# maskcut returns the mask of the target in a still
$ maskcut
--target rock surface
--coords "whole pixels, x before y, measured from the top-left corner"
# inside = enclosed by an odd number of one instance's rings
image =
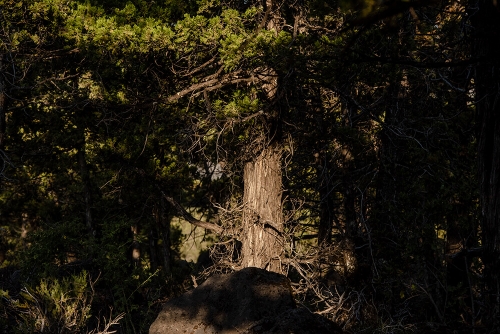
[[[168,301],[150,328],[149,334],[187,333],[192,334],[234,334],[238,333],[255,334],[309,334],[332,334],[341,333],[340,329],[332,322],[318,315],[311,313],[305,309],[297,308],[293,299],[291,287],[289,281],[285,276],[256,268],[246,268],[232,274],[213,276],[195,289],[177,298]]]

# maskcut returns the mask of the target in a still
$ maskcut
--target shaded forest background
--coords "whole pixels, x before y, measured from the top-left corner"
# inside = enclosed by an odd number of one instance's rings
[[[497,333],[500,323],[500,102],[500,9],[493,0],[444,1],[202,0],[128,1],[0,0],[0,329],[5,333],[105,333],[115,329],[122,333],[146,333],[164,301],[195,286],[211,275],[256,266],[289,276],[297,302],[354,333]],[[189,222],[210,246],[197,261],[186,261],[180,246],[191,237],[176,222]]]

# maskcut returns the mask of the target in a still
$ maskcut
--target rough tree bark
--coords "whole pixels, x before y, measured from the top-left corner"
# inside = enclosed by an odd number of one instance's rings
[[[282,273],[281,262],[284,250],[282,239],[283,228],[282,197],[281,146],[276,143],[265,148],[255,160],[246,163],[244,170],[244,199],[245,207],[243,215],[242,262],[242,267],[256,267],[275,272]]]
[[[262,139],[268,144],[258,153],[257,157],[245,163],[244,170],[244,207],[242,223],[243,231],[241,257],[241,266],[246,267],[256,267],[275,272],[282,273],[281,262],[284,254],[283,237],[282,184],[282,171],[281,167],[282,145],[279,113],[276,109],[270,112],[264,131],[268,133],[262,135]],[[266,68],[259,74],[262,84],[262,90],[267,96],[268,101],[279,108],[279,76],[273,68]],[[278,17],[274,7],[276,1],[266,0],[264,4],[266,13],[264,20],[267,29],[276,33],[280,30]]]
[[[478,119],[478,159],[480,190],[482,244],[484,248],[483,258],[485,291],[483,292],[486,315],[485,323],[498,329],[500,322],[500,187],[500,51],[500,7],[491,0],[481,0],[472,2],[472,7],[477,9],[470,17],[475,30],[473,55],[480,60],[475,70],[476,104]]]

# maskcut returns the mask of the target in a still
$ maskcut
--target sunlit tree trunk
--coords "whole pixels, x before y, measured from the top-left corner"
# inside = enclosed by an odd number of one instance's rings
[[[479,138],[478,147],[478,159],[482,224],[482,242],[484,249],[483,255],[485,291],[483,295],[485,299],[484,304],[487,311],[487,322],[498,329],[500,313],[500,179],[500,52],[499,48],[500,42],[500,6],[495,6],[493,0],[482,0],[477,2],[478,10],[470,17],[475,29],[474,54],[479,60],[476,70],[475,82],[476,88],[476,104],[478,119]]]
[[[246,163],[244,170],[244,199],[245,207],[243,217],[242,262],[243,267],[256,267],[275,272],[281,272],[281,261],[284,250],[282,239],[283,228],[282,193],[281,148],[279,144],[274,144],[265,148],[255,160]]]
[[[245,163],[244,170],[244,208],[242,224],[243,228],[242,247],[242,267],[256,267],[279,273],[283,272],[280,264],[284,254],[283,239],[282,183],[282,173],[281,164],[282,146],[278,111],[272,110],[270,119],[266,121],[263,131],[269,133],[261,134],[261,139],[268,144],[258,153],[257,157]],[[277,105],[278,95],[279,76],[272,68],[262,69],[260,76],[262,83],[262,89],[270,102]],[[265,0],[266,28],[277,33],[280,29],[276,15],[273,0]]]

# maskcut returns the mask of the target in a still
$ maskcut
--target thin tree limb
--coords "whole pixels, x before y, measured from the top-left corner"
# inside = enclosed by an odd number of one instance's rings
[[[215,90],[227,85],[235,84],[243,82],[250,82],[255,79],[252,77],[240,77],[239,75],[242,71],[238,71],[221,76],[200,82],[192,85],[166,98],[164,102],[174,102],[185,96],[194,92],[204,90],[208,92]]]
[[[222,227],[214,223],[199,220],[195,218],[188,212],[176,201],[172,197],[168,196],[163,192],[158,184],[155,184],[156,187],[160,192],[164,199],[168,201],[176,210],[179,216],[180,216],[187,221],[192,224],[196,226],[204,228],[212,231],[217,234],[222,234],[224,230]],[[144,170],[135,167],[135,171],[140,175],[144,177],[148,178]]]
[[[212,231],[218,234],[222,234],[223,228],[216,224],[209,222],[199,220],[195,218],[189,213],[176,201],[172,197],[168,196],[162,191],[162,195],[176,210],[179,215],[184,219],[190,223],[196,226],[204,228]]]

